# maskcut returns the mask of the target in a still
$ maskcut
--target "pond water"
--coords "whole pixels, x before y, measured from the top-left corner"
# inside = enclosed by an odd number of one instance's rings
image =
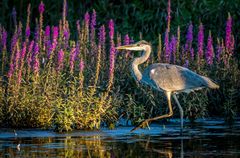
[[[237,121],[232,128],[224,125],[224,121],[218,119],[202,120],[198,120],[194,127],[190,125],[190,123],[186,122],[184,128],[183,135],[180,135],[179,120],[172,119],[168,124],[152,124],[150,130],[146,129],[141,129],[131,133],[130,131],[133,127],[118,127],[113,130],[106,129],[104,128],[98,131],[75,131],[67,133],[56,133],[52,131],[38,130],[17,130],[14,134],[14,130],[6,129],[0,129],[0,157],[20,157],[24,158],[41,157],[99,157],[111,157],[109,158],[125,157],[129,158],[134,157],[161,157],[165,158],[178,157],[224,157],[235,158],[240,157],[240,121]]]

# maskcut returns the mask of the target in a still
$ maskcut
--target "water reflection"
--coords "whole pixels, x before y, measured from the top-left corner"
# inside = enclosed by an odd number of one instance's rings
[[[139,130],[138,133],[131,133],[127,132],[132,128],[121,128],[114,130],[105,130],[94,132],[82,132],[78,131],[65,134],[59,134],[48,131],[17,131],[17,136],[15,136],[13,131],[4,131],[0,130],[0,157],[22,157],[26,158],[35,157],[90,157],[108,158],[127,157],[127,158],[134,157],[161,157],[159,158],[187,157],[240,157],[240,125],[234,129],[230,129],[224,126],[217,125],[213,126],[208,121],[208,126],[204,124],[195,128],[187,127],[183,136],[179,135],[177,127],[179,125],[167,126],[164,130],[159,127],[151,127],[152,130]]]
[[[172,158],[174,150],[178,150],[175,145],[177,144],[170,141],[161,141],[157,140],[153,137],[149,136],[134,136],[130,139],[136,140],[135,142],[129,143],[127,139],[124,142],[123,140],[119,141],[111,137],[104,137],[100,135],[95,135],[91,136],[86,136],[74,137],[70,136],[55,138],[56,137],[42,138],[13,138],[6,140],[0,140],[0,157],[96,157],[103,158],[110,157],[108,158],[123,157],[153,157]],[[183,151],[183,143],[179,143],[181,151]],[[175,151],[174,155],[178,155],[179,151]]]
[[[163,156],[167,158],[172,158],[173,157],[173,153],[172,149],[158,149],[150,146],[151,138],[150,136],[149,136],[144,148],[146,150],[148,150],[158,153],[158,154]],[[170,142],[169,146],[173,145],[171,143]],[[180,147],[183,148],[183,146]]]

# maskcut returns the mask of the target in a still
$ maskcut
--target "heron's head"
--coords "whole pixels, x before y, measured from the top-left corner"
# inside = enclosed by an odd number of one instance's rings
[[[143,40],[141,41],[140,41],[134,44],[120,46],[115,48],[118,50],[123,50],[138,51],[146,51],[149,47],[150,49],[150,44],[147,42]]]

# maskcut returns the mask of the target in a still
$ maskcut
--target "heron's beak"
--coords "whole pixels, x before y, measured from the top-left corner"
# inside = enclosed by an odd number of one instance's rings
[[[141,48],[135,44],[130,44],[132,45],[127,45],[116,47],[117,50],[125,50],[138,51],[143,49]]]
[[[133,45],[126,45],[122,46],[116,47],[117,50],[131,50],[132,47],[133,49]]]

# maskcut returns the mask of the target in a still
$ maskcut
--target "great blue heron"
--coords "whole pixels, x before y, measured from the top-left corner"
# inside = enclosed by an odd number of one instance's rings
[[[152,49],[150,44],[143,40],[133,44],[116,47],[117,50],[144,51],[143,55],[134,59],[131,66],[132,74],[135,79],[139,82],[150,86],[159,91],[164,92],[167,98],[169,110],[169,113],[164,115],[152,118],[147,119],[143,121],[138,125],[132,131],[144,126],[144,125],[148,125],[149,122],[160,119],[165,118],[171,117],[173,115],[173,111],[171,103],[171,95],[172,95],[178,106],[180,112],[181,122],[181,132],[183,128],[183,110],[176,96],[177,93],[184,92],[189,92],[207,87],[213,89],[217,89],[220,87],[209,78],[200,75],[192,71],[187,68],[176,65],[169,64],[165,63],[156,63],[149,66],[145,69],[143,73],[139,70],[138,66],[146,61],[149,57]]]

